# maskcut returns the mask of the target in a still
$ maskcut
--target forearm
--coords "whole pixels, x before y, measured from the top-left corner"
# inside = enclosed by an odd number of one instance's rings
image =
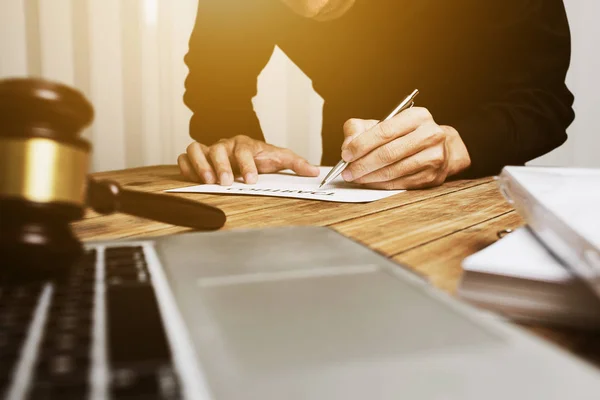
[[[505,103],[494,103],[485,105],[464,120],[454,126],[461,136],[471,158],[471,166],[461,175],[471,177],[476,177],[497,174],[504,165],[521,165],[556,148],[567,140],[566,129],[575,117],[571,108],[572,96],[565,92],[561,101],[557,100],[552,94],[532,90],[527,93],[515,94],[513,98],[509,97]]]
[[[532,0],[519,14],[507,8],[516,4],[506,4],[505,17],[498,13],[499,22],[487,31],[482,25],[482,36],[478,41],[485,40],[487,48],[483,68],[478,74],[487,80],[484,84],[489,85],[488,98],[462,119],[451,124],[460,134],[469,152],[472,161],[471,166],[462,176],[474,177],[497,174],[504,165],[521,165],[548,152],[561,145],[567,139],[566,130],[574,118],[572,107],[573,97],[564,83],[570,60],[570,35],[563,4],[561,0]]]
[[[194,113],[190,120],[190,137],[197,141],[207,145],[211,145],[222,139],[231,138],[238,135],[242,135],[247,136],[253,139],[264,141],[264,137],[257,117],[251,107],[244,107],[238,110],[231,108],[224,109],[220,108],[201,107],[194,107]]]
[[[245,135],[255,139],[264,140],[258,119],[253,109],[252,100],[257,91],[257,75],[266,63],[273,49],[273,45],[266,34],[260,30],[261,26],[257,21],[244,17],[243,13],[236,12],[232,4],[223,2],[201,1],[195,27],[191,37],[189,51],[185,58],[189,71],[185,86],[184,102],[193,113],[190,123],[190,135],[196,140],[209,145],[221,139],[233,137],[237,135]]]

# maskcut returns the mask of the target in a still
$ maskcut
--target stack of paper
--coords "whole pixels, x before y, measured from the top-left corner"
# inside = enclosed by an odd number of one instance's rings
[[[499,181],[501,190],[525,220],[538,239],[580,278],[587,282],[600,298],[600,169],[555,168],[505,167],[501,174]]]
[[[585,283],[579,280],[544,247],[540,243],[528,228],[522,228],[480,252],[464,260],[463,265],[465,272],[458,291],[459,296],[472,303],[502,314],[515,320],[528,321],[595,329],[600,328],[600,302]]]

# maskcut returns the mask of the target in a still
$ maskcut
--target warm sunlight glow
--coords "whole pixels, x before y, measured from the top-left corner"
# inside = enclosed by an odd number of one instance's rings
[[[158,0],[143,0],[143,5],[145,21],[147,24],[156,25],[158,17]]]

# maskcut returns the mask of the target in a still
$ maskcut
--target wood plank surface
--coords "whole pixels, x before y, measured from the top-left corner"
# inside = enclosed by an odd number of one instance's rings
[[[454,295],[462,275],[461,263],[463,259],[495,242],[498,231],[521,226],[523,221],[505,202],[491,178],[449,182],[440,187],[428,190],[410,191],[376,202],[364,204],[346,204],[281,198],[232,195],[186,194],[169,194],[207,203],[222,208],[228,217],[227,225],[222,229],[255,228],[298,225],[329,226],[406,266],[429,280],[435,287]],[[84,219],[73,224],[73,229],[81,240],[100,240],[136,237],[147,237],[185,232],[187,229],[120,214],[104,216],[88,210]],[[192,185],[182,179],[176,166],[157,166],[95,174],[94,178],[113,180],[129,189],[155,193],[170,189]],[[600,337],[595,333],[528,325],[530,331],[555,343],[600,365]]]
[[[325,226],[345,221],[352,218],[362,217],[413,203],[419,203],[432,198],[438,197],[490,182],[490,178],[472,181],[466,180],[452,182],[434,189],[405,192],[376,202],[364,204],[347,204],[282,198],[235,195],[218,195],[187,193],[170,195],[200,201],[220,208],[226,213],[228,220],[224,229],[269,227],[297,225]],[[75,233],[83,240],[100,240],[130,237],[152,236],[184,232],[187,230],[121,214],[101,216],[89,210],[84,220],[74,224]],[[94,175],[96,179],[112,179],[128,189],[150,192],[157,192],[191,185],[179,176],[177,167],[171,166],[133,169],[128,172],[119,171]]]
[[[514,229],[524,224],[521,218],[514,210],[481,223],[467,227],[454,233],[409,249],[395,256],[394,260],[410,268],[427,278],[435,286],[451,294],[455,294],[456,289],[463,272],[461,263],[466,257],[479,251],[499,240],[496,233],[505,229]]]
[[[388,256],[392,256],[442,237],[447,236],[471,226],[482,223],[512,210],[503,199],[494,183],[486,183],[458,191],[448,196],[440,196],[427,201],[395,208],[375,214],[352,219],[333,226],[336,230],[347,236],[351,237]]]

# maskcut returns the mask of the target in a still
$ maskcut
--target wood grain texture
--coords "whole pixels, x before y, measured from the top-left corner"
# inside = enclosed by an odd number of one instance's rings
[[[473,181],[455,181],[434,189],[407,192],[376,202],[364,204],[346,204],[283,198],[236,195],[218,195],[187,193],[168,194],[199,201],[219,207],[227,214],[228,220],[224,229],[269,227],[297,225],[310,225],[325,226],[415,203],[442,196],[475,186],[491,182],[490,178]],[[89,210],[84,220],[74,224],[75,231],[82,240],[101,240],[115,238],[153,236],[185,232],[184,229],[120,214],[101,216]],[[112,180],[129,189],[151,192],[157,192],[192,185],[179,176],[177,166],[161,166],[103,173],[94,175],[95,180]]]
[[[345,235],[353,238],[388,256],[392,256],[440,238],[479,224],[511,211],[511,207],[505,202],[494,183],[486,183],[461,190],[450,195],[433,198],[423,202],[401,206],[372,215],[364,216],[334,225],[335,229]]]
[[[506,229],[514,229],[524,224],[521,218],[514,210],[478,224],[467,227],[454,233],[415,247],[395,256],[394,260],[410,268],[427,278],[435,286],[454,295],[463,272],[461,263],[466,257],[479,251],[492,244],[498,240],[497,232]]]
[[[491,178],[477,180],[449,182],[440,187],[428,190],[411,191],[369,204],[347,204],[280,198],[233,195],[187,194],[169,194],[203,202],[223,209],[229,219],[223,229],[254,228],[299,225],[329,226],[343,234],[368,246],[429,279],[433,285],[453,295],[462,275],[461,261],[466,257],[495,242],[499,230],[518,227],[524,222],[505,202]],[[188,230],[121,214],[103,216],[88,210],[84,219],[73,224],[74,230],[81,240],[100,240],[130,237],[148,237],[180,233]],[[95,174],[93,178],[113,180],[130,189],[153,193],[194,184],[182,180],[176,166],[157,166]],[[530,331],[594,362],[600,359],[600,342],[596,334],[571,331],[538,326],[527,326]]]

